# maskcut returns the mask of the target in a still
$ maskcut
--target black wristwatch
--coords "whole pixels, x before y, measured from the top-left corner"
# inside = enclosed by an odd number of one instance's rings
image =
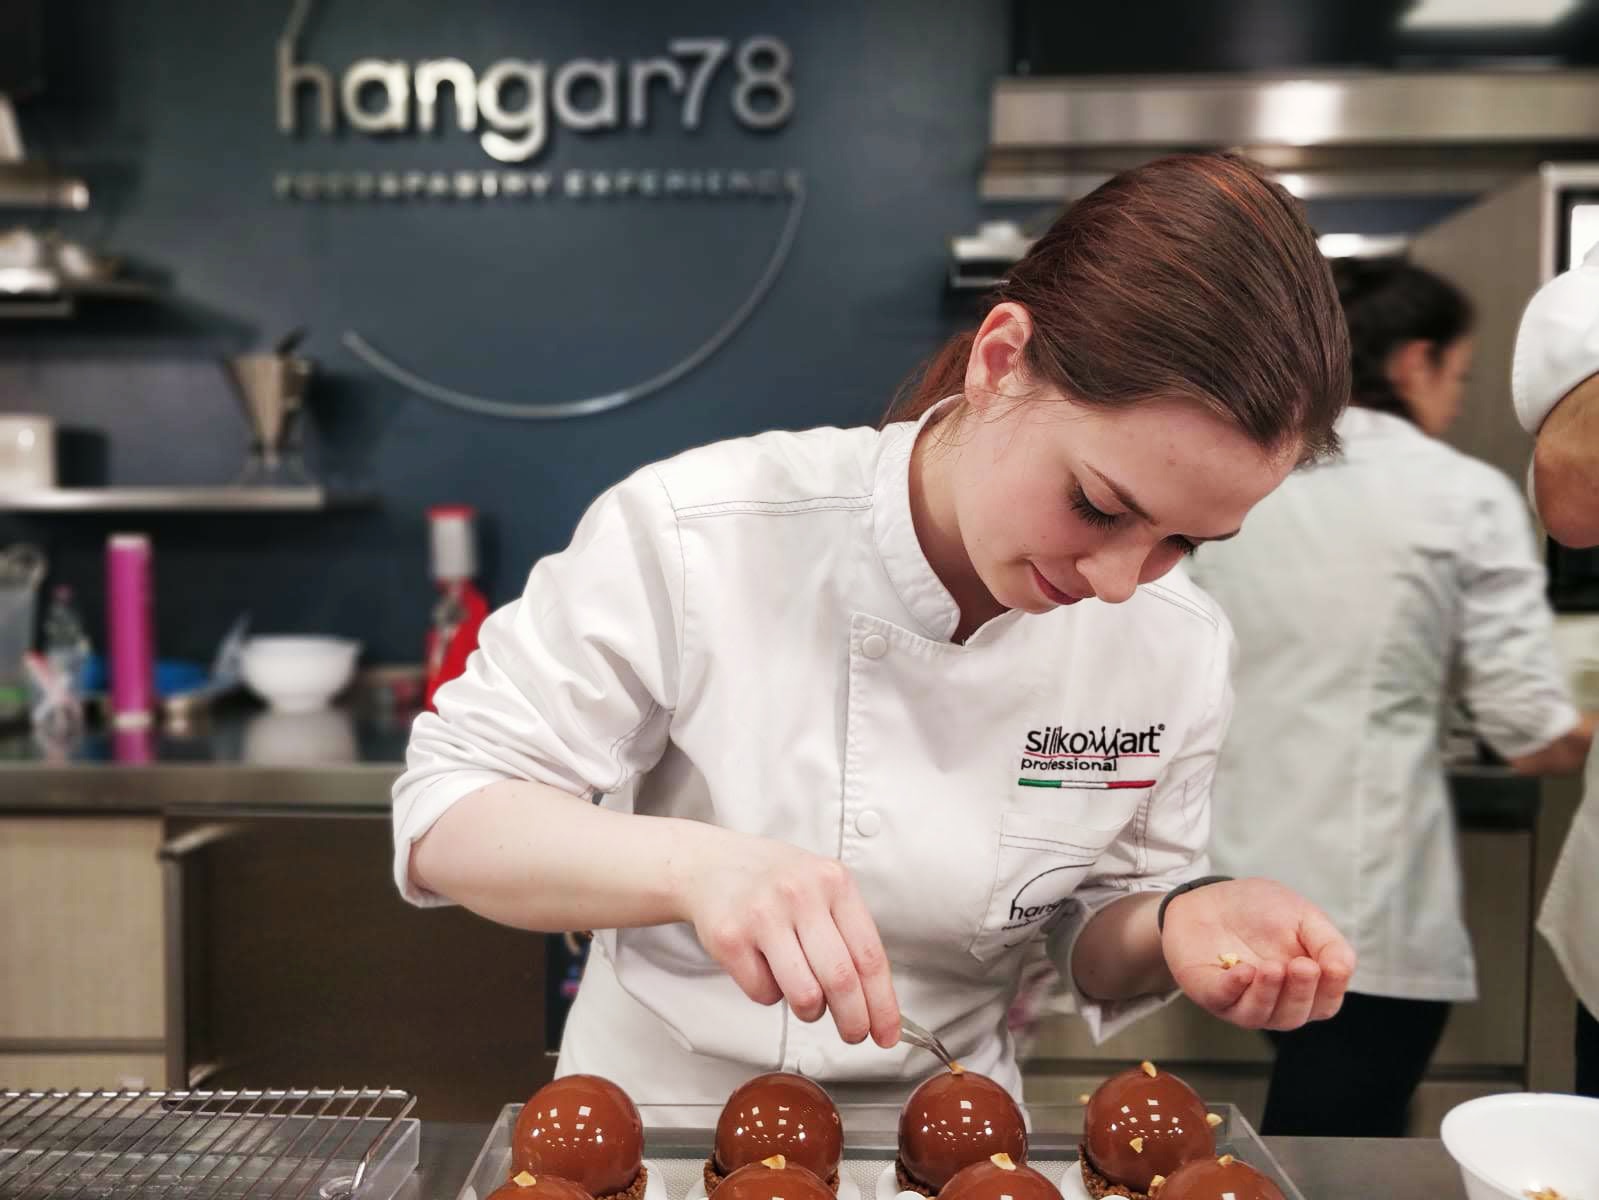
[[[1211,884],[1232,881],[1234,877],[1222,875],[1211,875],[1194,879],[1181,884],[1169,891],[1162,899],[1157,910],[1157,931],[1163,933],[1165,916],[1167,908],[1174,899],[1183,894]]]

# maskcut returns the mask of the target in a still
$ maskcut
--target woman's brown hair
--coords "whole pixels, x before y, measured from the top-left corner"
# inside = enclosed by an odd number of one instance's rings
[[[1474,312],[1469,298],[1451,282],[1419,266],[1397,259],[1365,260],[1344,259],[1333,263],[1333,276],[1345,312],[1351,344],[1352,378],[1351,403],[1396,415],[1414,423],[1417,418],[1388,375],[1391,355],[1410,341],[1428,342],[1435,366],[1447,349],[1472,331]]]
[[[1350,398],[1350,351],[1345,321],[1328,265],[1297,202],[1250,161],[1229,153],[1168,156],[1123,172],[1065,210],[991,295],[989,303],[1016,302],[1028,309],[1035,329],[1024,350],[1028,371],[1080,403],[1117,407],[1155,399],[1189,399],[1232,422],[1262,448],[1273,450],[1300,440],[1307,459],[1327,455],[1338,446],[1332,426]],[[962,392],[974,330],[947,343],[908,383],[885,420],[913,420],[946,396]]]

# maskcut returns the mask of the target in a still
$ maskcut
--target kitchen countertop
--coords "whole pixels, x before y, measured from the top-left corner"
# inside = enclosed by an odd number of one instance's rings
[[[340,709],[296,715],[274,713],[246,704],[223,706],[186,729],[130,734],[93,729],[68,745],[46,746],[24,728],[0,732],[0,811],[185,813],[225,811],[387,815],[391,785],[401,771],[413,713],[376,714]]]
[[[46,747],[25,728],[0,732],[0,812],[258,813],[387,815],[390,805],[390,787],[401,770],[413,713],[338,709],[303,715],[280,714],[233,702],[185,730],[129,735],[94,729],[68,746]],[[1461,765],[1450,768],[1451,787],[1462,826],[1474,829],[1525,829],[1531,826],[1541,794],[1538,781],[1492,765]]]
[[[1449,1200],[1465,1195],[1459,1172],[1439,1141],[1428,1139],[1362,1139],[1268,1138],[1266,1144],[1290,1178],[1296,1182],[1308,1200]],[[425,1122],[422,1128],[419,1169],[414,1190],[410,1185],[400,1195],[418,1200],[454,1200],[487,1134],[487,1126]]]

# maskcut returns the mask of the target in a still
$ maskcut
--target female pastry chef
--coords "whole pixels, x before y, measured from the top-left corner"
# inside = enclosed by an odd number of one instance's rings
[[[933,1029],[966,1065],[1021,1091],[1004,1012],[1024,962],[1046,946],[1095,1035],[1105,1037],[1181,990],[1214,1014],[1243,1026],[1288,1029],[1335,1012],[1355,963],[1351,948],[1316,907],[1269,880],[1205,881],[1211,779],[1230,710],[1230,631],[1219,610],[1174,567],[1203,542],[1226,538],[1297,463],[1328,451],[1349,391],[1348,338],[1328,268],[1295,201],[1243,159],[1219,155],[1171,157],[1122,173],[1065,212],[998,289],[984,321],[935,357],[882,429],[822,429],[718,443],[639,470],[595,501],[566,549],[535,564],[522,597],[488,618],[469,668],[416,723],[394,805],[396,883],[417,904],[452,902],[524,930],[600,930],[567,1026],[557,1071],[605,1074],[643,1101],[716,1102],[756,1070],[788,1068],[828,1082],[840,1099],[895,1096],[928,1071],[930,1059],[898,1041],[900,1010]]]

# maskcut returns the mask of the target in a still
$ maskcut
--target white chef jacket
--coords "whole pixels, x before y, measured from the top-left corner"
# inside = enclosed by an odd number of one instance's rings
[[[1351,407],[1337,424],[1345,454],[1336,461],[1297,472],[1250,514],[1239,538],[1202,548],[1193,574],[1220,603],[1238,631],[1237,713],[1220,761],[1212,854],[1220,871],[1276,876],[1322,907],[1356,948],[1359,961],[1350,989],[1390,997],[1460,1001],[1476,997],[1474,961],[1464,922],[1454,822],[1440,749],[1440,723],[1457,686],[1484,740],[1506,758],[1531,753],[1569,731],[1579,719],[1554,653],[1545,577],[1524,504],[1510,480],[1390,414]]]
[[[1043,937],[1067,980],[1070,949],[1088,914],[1130,891],[1160,891],[1205,872],[1211,776],[1230,710],[1230,631],[1219,611],[1178,571],[1115,607],[1090,600],[1043,615],[1005,613],[955,645],[959,609],[926,560],[912,525],[907,474],[916,427],[902,423],[881,431],[823,429],[714,444],[642,470],[597,499],[567,549],[536,564],[521,598],[489,617],[463,677],[440,689],[437,714],[418,718],[394,797],[395,881],[412,902],[437,903],[408,880],[409,847],[456,800],[494,781],[531,778],[625,811],[701,820],[837,858],[849,867],[882,934],[903,1011],[936,1031],[962,1062],[1021,1091],[1004,1015],[1022,962]],[[754,1070],[793,1069],[823,1080],[873,1084],[876,1098],[899,1093],[934,1066],[923,1051],[844,1045],[830,1021],[802,1024],[784,1006],[762,1007],[745,998],[683,924],[601,931],[568,1022],[559,1071],[593,1070],[615,1079],[642,1101],[717,1102]],[[1161,1002],[1157,997],[1104,1005],[1074,997],[1095,1035],[1104,1038]],[[605,870],[605,846],[594,846],[594,870]]]
[[[1599,246],[1593,247],[1578,266],[1544,285],[1529,304],[1519,328],[1513,364],[1513,388],[1516,410],[1527,432],[1536,434],[1547,415],[1568,392],[1599,370]],[[1599,1014],[1599,746],[1590,750],[1582,800],[1543,901],[1537,926],[1552,947],[1576,993],[1590,1012]]]

